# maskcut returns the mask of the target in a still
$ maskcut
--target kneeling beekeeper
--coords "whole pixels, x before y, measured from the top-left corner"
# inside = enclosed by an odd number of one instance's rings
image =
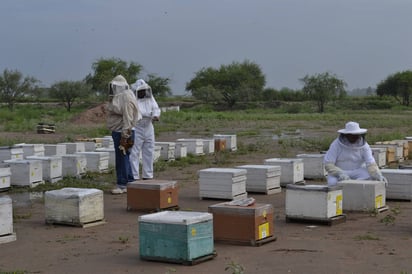
[[[329,186],[333,186],[337,184],[338,181],[349,180],[375,180],[384,182],[387,186],[387,180],[382,174],[377,165],[371,149],[365,139],[365,135],[368,129],[361,128],[357,122],[352,121],[345,124],[345,128],[338,130],[339,135],[331,144],[324,158],[324,162],[327,173],[327,181]]]

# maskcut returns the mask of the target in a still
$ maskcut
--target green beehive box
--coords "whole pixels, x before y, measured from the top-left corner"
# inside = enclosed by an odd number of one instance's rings
[[[179,263],[189,263],[203,257],[211,256],[214,252],[213,227],[213,214],[201,212],[177,211],[163,211],[156,213],[143,215],[138,217],[139,229],[139,250],[141,259]]]

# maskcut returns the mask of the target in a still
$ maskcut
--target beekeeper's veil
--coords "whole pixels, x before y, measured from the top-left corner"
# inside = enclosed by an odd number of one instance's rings
[[[152,90],[150,86],[142,79],[138,79],[135,83],[131,85],[132,90],[133,90],[136,96],[137,99],[138,97],[138,91],[145,90],[145,94],[144,98],[148,98],[152,97]]]
[[[121,75],[117,75],[117,76],[113,78],[113,79],[109,84],[109,96],[114,96],[125,91],[129,89],[129,86],[125,78]]]

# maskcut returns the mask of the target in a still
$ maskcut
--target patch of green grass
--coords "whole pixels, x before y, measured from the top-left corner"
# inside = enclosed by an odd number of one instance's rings
[[[380,240],[380,238],[369,233],[368,234],[360,235],[354,237],[354,240],[358,241],[373,240]]]
[[[233,262],[228,263],[226,267],[225,266],[225,271],[231,271],[232,274],[243,274],[245,269],[244,268],[243,266],[238,263],[231,261]]]
[[[125,236],[119,236],[118,239],[122,244],[125,244],[129,242],[129,237]]]

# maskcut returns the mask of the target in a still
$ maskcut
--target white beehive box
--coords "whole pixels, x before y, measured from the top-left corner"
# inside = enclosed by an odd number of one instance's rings
[[[64,143],[58,143],[61,144],[66,145],[66,153],[69,154],[74,154],[80,152],[84,152],[86,151],[85,147],[85,143],[83,142],[66,142]]]
[[[243,169],[229,168],[206,168],[198,171],[199,192],[199,198],[233,199],[238,199],[247,197],[246,186],[246,178],[247,170]]]
[[[278,193],[281,192],[280,182],[281,170],[281,166],[263,165],[243,165],[239,166],[236,166],[236,168],[243,169],[247,169],[246,180],[246,192],[256,192],[268,194]]]
[[[185,144],[183,143],[181,143],[177,142],[175,148],[175,158],[178,159],[187,157],[187,148]]]
[[[215,146],[214,139],[203,139],[203,152],[206,154],[211,154],[215,152]]]
[[[38,160],[42,161],[43,175],[43,180],[53,183],[58,181],[62,179],[62,157],[60,156],[28,156],[27,159],[30,160]]]
[[[11,171],[9,165],[6,165],[6,164],[0,167],[0,191],[3,191],[9,189],[11,185]]]
[[[412,169],[381,169],[382,174],[388,181],[388,185],[386,188],[386,199],[403,200],[408,200],[412,201]]]
[[[281,170],[280,185],[285,186],[288,184],[292,184],[304,181],[304,167],[303,160],[299,158],[271,158],[269,159],[265,159],[264,162],[265,165],[270,165],[281,166]]]
[[[24,148],[23,149],[23,158],[27,158],[29,156],[43,156],[45,155],[45,151],[44,144],[30,144],[22,143],[20,144],[16,144],[15,146]]]
[[[92,152],[96,151],[97,148],[101,148],[102,146],[102,144],[97,142],[91,141],[86,141],[84,142],[83,142],[85,147],[85,151],[88,152]]]
[[[61,156],[62,158],[62,173],[63,177],[68,176],[80,177],[86,173],[87,167],[87,160],[85,155],[77,154],[67,154]]]
[[[104,136],[102,139],[102,147],[110,148],[114,148],[114,144],[112,136]]]
[[[155,142],[155,145],[161,147],[160,158],[158,159],[166,161],[174,160],[175,158],[175,149],[176,143],[174,142]]]
[[[11,174],[11,186],[26,186],[33,187],[39,184],[44,183],[43,176],[42,161],[38,160],[8,160],[4,162],[10,166]]]
[[[386,147],[371,147],[372,153],[376,163],[378,166],[379,167],[385,167],[386,165],[387,160],[386,159],[386,155],[387,151]]]
[[[109,159],[110,157],[109,152],[99,152],[96,151],[92,152],[80,152],[76,154],[84,155],[86,158],[86,169],[87,171],[98,172],[104,172],[108,170],[109,166]]]
[[[227,141],[226,142],[225,148],[226,150],[235,151],[237,150],[237,137],[236,135],[222,134],[214,134],[213,139],[215,140],[219,139],[223,139]]]
[[[327,173],[326,172],[324,162],[324,154],[299,154],[295,156],[303,160],[304,172],[304,178],[311,179],[325,179]]]
[[[4,146],[0,147],[0,161],[11,160],[16,160],[20,159],[20,160],[24,159],[23,154],[24,156],[23,148],[20,146]]]
[[[104,214],[103,191],[98,189],[76,188],[61,188],[63,189],[46,191],[44,195],[45,201],[45,215],[46,223],[56,223],[74,225],[84,225],[103,220],[104,218]]]
[[[342,201],[343,196],[342,187],[334,186],[336,187],[330,187],[322,185],[296,185],[288,184],[286,187],[285,213],[287,217],[307,219],[329,219],[336,216],[342,215],[343,212]]]
[[[45,152],[45,156],[58,156],[65,155],[66,153],[66,145],[64,144],[44,144]]]
[[[385,184],[379,181],[365,180],[347,180],[338,182],[338,186],[341,186],[343,191],[343,211],[371,211],[385,207],[386,203],[386,195]]]
[[[13,215],[12,204],[12,200],[9,196],[5,195],[4,196],[0,196],[0,243],[2,242],[1,239],[3,236],[13,234]]]
[[[101,148],[96,148],[96,151],[99,152],[105,152],[109,153],[109,167],[115,167],[115,151],[114,147],[110,148],[111,147],[99,147]]]
[[[159,160],[161,155],[161,151],[162,147],[157,145],[155,145],[154,148],[153,157],[154,163],[158,161]]]
[[[202,155],[204,154],[203,141],[202,139],[178,139],[177,138],[176,143],[180,143],[184,144],[187,148],[187,154],[198,155]]]

